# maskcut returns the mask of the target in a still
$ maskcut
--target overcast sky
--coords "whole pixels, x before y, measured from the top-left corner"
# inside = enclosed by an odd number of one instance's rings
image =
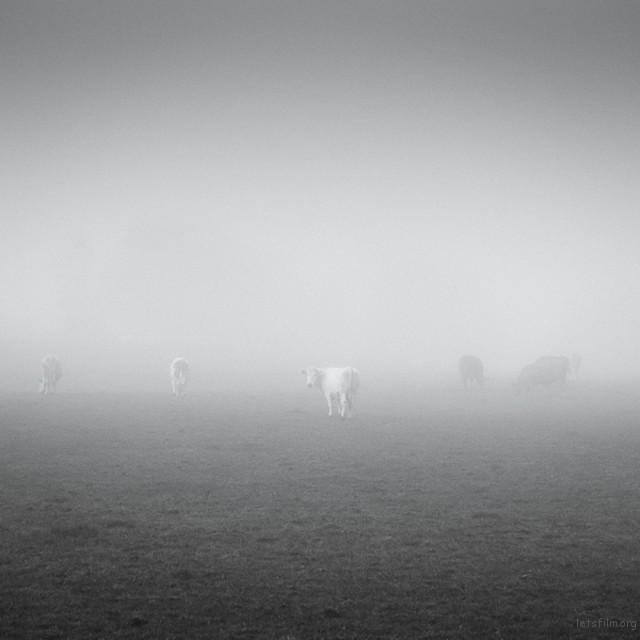
[[[0,3],[0,67],[2,142],[0,149],[0,347],[13,366],[3,368],[0,389],[36,388],[39,357],[53,351],[63,360],[67,389],[106,388],[113,373],[125,367],[132,384],[144,389],[166,384],[166,368],[173,355],[185,355],[206,382],[266,374],[297,384],[301,366],[353,364],[374,378],[382,371],[452,372],[461,353],[477,353],[491,371],[508,374],[540,355],[581,351],[586,371],[625,372],[640,364],[640,3],[620,1],[273,2],[45,1],[5,0]]]

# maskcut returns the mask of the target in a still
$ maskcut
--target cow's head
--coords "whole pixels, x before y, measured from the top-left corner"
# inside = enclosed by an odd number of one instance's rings
[[[306,384],[308,388],[312,388],[316,383],[320,375],[320,371],[315,367],[307,367],[301,371],[302,375],[306,375]]]

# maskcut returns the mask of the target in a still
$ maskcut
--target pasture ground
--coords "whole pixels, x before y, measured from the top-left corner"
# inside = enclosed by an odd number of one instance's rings
[[[465,393],[440,391],[420,398],[359,398],[359,413],[351,422],[327,418],[321,396],[303,389],[292,396],[190,395],[178,400],[168,395],[59,394],[45,398],[29,395],[0,395],[0,638],[60,639],[141,638],[320,640],[452,638],[624,638],[640,635],[640,401],[629,390],[571,387],[514,398],[506,392]]]

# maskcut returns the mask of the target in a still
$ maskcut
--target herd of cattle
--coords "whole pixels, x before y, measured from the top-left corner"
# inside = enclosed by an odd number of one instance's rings
[[[360,375],[358,370],[352,367],[330,368],[307,367],[301,371],[306,377],[307,387],[320,389],[328,404],[329,416],[333,415],[334,404],[341,418],[352,416],[353,401],[360,384]],[[577,375],[581,364],[581,357],[576,353],[570,358],[563,356],[544,356],[523,368],[514,385],[517,391],[527,391],[539,385],[547,385],[555,383],[564,383],[571,372]],[[468,389],[474,385],[483,386],[485,379],[484,367],[480,358],[472,355],[465,355],[458,361],[458,367],[464,388]],[[40,392],[45,395],[55,391],[57,384],[63,375],[60,361],[56,356],[48,355],[41,360],[41,369]],[[180,397],[185,392],[190,375],[190,366],[186,358],[178,357],[171,362],[169,370],[172,393]]]
[[[515,383],[515,390],[520,391],[527,391],[538,385],[545,385],[560,382],[564,383],[571,372],[577,375],[581,365],[581,356],[575,352],[570,359],[565,356],[545,356],[524,367]],[[485,380],[483,363],[477,356],[465,355],[459,361],[459,370],[464,387],[467,388],[475,383],[482,386]]]

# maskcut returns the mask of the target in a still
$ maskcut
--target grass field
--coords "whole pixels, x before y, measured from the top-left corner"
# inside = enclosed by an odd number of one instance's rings
[[[264,638],[286,640],[391,638],[624,638],[640,634],[640,628],[613,628],[614,618],[626,623],[639,621],[640,547],[640,401],[631,391],[577,386],[514,398],[507,392],[464,393],[439,391],[417,398],[360,398],[358,415],[350,421],[327,418],[321,395],[304,390],[290,396],[190,395],[178,400],[166,395],[7,395],[0,397],[0,638],[195,638]],[[600,628],[579,628],[601,619]]]

